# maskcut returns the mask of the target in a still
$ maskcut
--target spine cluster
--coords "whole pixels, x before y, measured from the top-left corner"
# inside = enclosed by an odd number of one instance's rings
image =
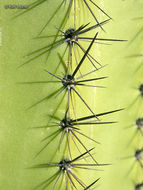
[[[129,156],[128,159],[134,158],[134,163],[131,167],[129,173],[129,174],[133,174],[133,170],[138,175],[134,176],[133,175],[134,181],[134,189],[137,190],[142,190],[143,186],[143,177],[142,173],[143,163],[142,164],[143,156],[143,148],[142,143],[143,129],[143,112],[142,108],[143,90],[143,84],[142,79],[143,65],[141,60],[143,56],[142,53],[142,30],[143,32],[142,25],[137,32],[132,38],[130,42],[129,42],[131,46],[138,44],[138,50],[136,54],[129,55],[129,57],[128,57],[131,61],[132,63],[136,63],[137,67],[135,68],[134,69],[135,82],[139,82],[138,83],[135,88],[136,94],[137,94],[130,104],[129,109],[129,111],[134,110],[132,109],[136,110],[132,116],[132,117],[134,120],[127,128],[133,129],[133,127],[136,128],[132,131],[134,131],[132,137],[130,137],[130,147],[132,147],[133,151],[132,156]],[[142,21],[143,18],[141,17],[136,17],[134,18],[133,18],[135,22],[140,21]],[[133,146],[133,143],[136,142],[136,146]],[[139,65],[137,65],[138,63],[138,59],[139,61]]]

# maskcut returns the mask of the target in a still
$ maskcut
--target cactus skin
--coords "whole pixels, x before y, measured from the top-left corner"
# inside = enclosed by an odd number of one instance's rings
[[[1,149],[1,170],[2,174],[1,181],[1,188],[6,190],[13,189],[20,190],[31,189],[39,183],[48,176],[47,171],[35,170],[29,170],[25,169],[32,164],[44,162],[48,160],[54,160],[53,156],[56,149],[56,142],[52,147],[48,147],[48,159],[47,152],[43,153],[40,157],[33,159],[37,152],[41,147],[40,141],[43,137],[45,131],[33,130],[28,128],[46,124],[49,118],[43,116],[46,114],[51,114],[61,100],[47,101],[32,109],[26,110],[29,106],[42,97],[51,92],[53,86],[50,88],[42,85],[37,87],[33,85],[27,86],[17,84],[18,82],[28,80],[47,80],[47,73],[43,72],[43,67],[55,72],[55,65],[47,64],[57,62],[58,58],[56,52],[62,53],[63,49],[54,50],[48,62],[45,66],[44,57],[29,65],[18,70],[17,68],[23,61],[22,57],[29,51],[35,48],[35,43],[31,39],[36,36],[46,21],[46,17],[47,13],[46,6],[41,5],[38,12],[34,10],[16,20],[7,22],[13,11],[2,9],[2,33],[3,37],[2,41],[1,70],[1,111]],[[142,181],[142,173],[139,164],[127,175],[132,166],[133,159],[127,160],[120,159],[134,154],[135,150],[142,147],[142,138],[140,134],[137,134],[133,141],[129,144],[131,138],[135,131],[135,127],[124,130],[125,127],[135,122],[136,118],[142,117],[142,103],[138,104],[138,100],[132,107],[128,106],[134,101],[138,94],[138,90],[133,89],[134,85],[137,89],[142,82],[142,68],[134,74],[136,68],[135,59],[126,59],[125,56],[129,56],[141,52],[142,48],[141,37],[140,37],[128,45],[122,44],[116,44],[110,47],[97,45],[96,58],[104,64],[110,64],[98,74],[110,76],[103,84],[109,88],[103,90],[97,90],[95,99],[89,99],[87,103],[95,105],[97,112],[110,110],[122,107],[128,108],[124,112],[110,116],[111,119],[120,121],[116,126],[94,127],[90,129],[86,129],[86,133],[93,137],[94,133],[97,140],[101,141],[102,145],[96,147],[96,158],[101,162],[109,162],[114,164],[101,173],[99,172],[91,178],[101,177],[99,189],[134,189],[131,179],[139,185]],[[110,2],[103,1],[103,5],[115,21],[106,26],[107,34],[101,32],[102,36],[117,37],[123,39],[127,39],[130,41],[140,28],[142,23],[130,20],[135,17],[137,12],[140,16],[142,2],[135,3],[126,1],[121,1],[115,2],[110,0]],[[59,25],[64,13],[61,9],[58,13],[58,19],[54,19],[47,27],[51,33],[55,31],[53,25]],[[47,2],[51,8],[49,15],[53,13],[57,2]],[[60,107],[57,114],[62,117],[65,110],[65,104]],[[82,25],[83,21],[89,23],[87,15],[87,22],[83,14],[78,22]],[[80,106],[75,109],[83,116],[85,112]],[[80,174],[82,178],[89,179],[90,185],[89,173]],[[91,97],[91,92],[83,92],[87,97]],[[56,154],[56,157],[61,158],[62,152]],[[63,71],[62,65],[57,72],[59,73]],[[90,147],[95,146],[90,143],[84,142]],[[36,42],[36,47],[39,48],[39,42]],[[2,8],[5,2],[5,0],[1,4]],[[79,105],[77,99],[75,105]],[[87,68],[85,65],[84,69],[86,72]],[[52,184],[49,188],[53,188]]]

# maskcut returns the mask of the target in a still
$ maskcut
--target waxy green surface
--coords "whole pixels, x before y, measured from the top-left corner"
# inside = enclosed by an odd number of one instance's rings
[[[53,174],[57,169],[50,169],[46,170],[38,169],[28,169],[31,165],[52,161],[57,161],[61,159],[63,155],[63,151],[56,153],[59,137],[44,151],[37,157],[34,157],[43,146],[41,142],[45,135],[51,133],[52,129],[45,130],[31,128],[47,124],[49,120],[48,114],[53,114],[58,105],[61,101],[61,96],[55,98],[53,97],[30,109],[26,109],[58,88],[59,84],[25,85],[21,85],[17,83],[21,82],[43,80],[49,80],[53,79],[43,69],[47,69],[51,72],[55,72],[59,59],[56,52],[63,53],[65,46],[53,50],[47,62],[45,63],[46,56],[43,56],[22,67],[18,68],[24,61],[26,54],[36,49],[45,45],[45,39],[32,39],[39,33],[49,17],[51,16],[58,4],[60,0],[48,1],[29,12],[13,20],[11,19],[15,11],[4,9],[4,5],[22,3],[26,4],[30,1],[1,1],[1,16],[2,36],[0,76],[0,97],[1,101],[0,110],[1,115],[0,120],[0,166],[1,170],[0,183],[0,188],[4,190],[30,190]],[[142,20],[134,20],[134,18],[142,16],[142,2],[126,1],[115,1],[111,0],[105,1],[97,2],[113,19],[104,28],[106,32],[99,30],[99,36],[106,38],[115,38],[128,40],[128,42],[113,42],[112,45],[97,45],[92,47],[91,52],[105,67],[95,74],[95,76],[108,76],[108,78],[98,83],[104,85],[106,89],[89,89],[81,88],[80,92],[84,97],[93,110],[97,113],[121,108],[125,108],[124,111],[104,117],[106,121],[118,121],[119,123],[106,126],[86,126],[83,131],[88,135],[101,143],[101,145],[97,145],[85,139],[81,139],[88,148],[95,147],[95,158],[100,163],[110,163],[113,165],[104,167],[104,171],[90,172],[92,171],[80,172],[78,175],[87,185],[93,182],[96,178],[102,177],[97,185],[99,190],[105,189],[134,189],[133,182],[141,182],[142,178],[142,172],[138,163],[135,164],[134,169],[130,172],[134,159],[122,159],[133,154],[135,150],[142,147],[142,137],[140,133],[137,134],[133,141],[130,141],[135,132],[135,127],[124,129],[135,121],[137,117],[142,116],[141,113],[143,105],[141,96],[134,105],[130,106],[138,95],[138,87],[142,82],[142,68],[135,72],[141,62],[141,58],[133,59],[126,57],[142,52],[142,36],[137,37],[132,43],[130,42],[142,26]],[[67,9],[66,7],[59,10],[51,22],[46,28],[42,35],[49,35],[56,32],[55,26],[59,27],[62,20]],[[80,3],[77,16],[77,26],[88,23],[96,24],[88,12],[84,12]],[[75,97],[76,114],[80,117],[84,116],[89,113],[79,99]],[[63,117],[67,100],[66,97],[64,101],[58,109],[56,113],[57,117]],[[90,63],[86,60],[81,69],[83,73],[93,69]],[[73,27],[73,10],[72,10],[70,19],[64,28]],[[72,144],[72,151],[74,156],[80,155]],[[61,75],[63,72],[63,68],[61,64],[56,73]],[[101,21],[105,19],[100,11],[96,12]],[[96,34],[94,30],[89,34],[93,37]],[[54,184],[52,184],[46,189],[52,189]],[[83,42],[83,46],[87,49],[87,44]],[[65,189],[64,182],[61,189]],[[50,38],[46,43],[51,43]],[[57,185],[54,189],[59,189]],[[64,147],[62,144],[62,151]]]

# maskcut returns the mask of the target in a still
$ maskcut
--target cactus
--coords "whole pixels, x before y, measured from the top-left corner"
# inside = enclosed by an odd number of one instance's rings
[[[1,48],[1,117],[0,121],[1,127],[1,173],[1,189],[7,190],[12,189],[18,190],[43,189],[96,189],[131,189],[142,190],[142,185],[142,117],[142,98],[143,94],[142,85],[142,43],[142,2],[114,1],[77,0],[71,1],[61,0],[33,0],[29,2],[15,0],[15,2],[9,0],[1,2]]]

